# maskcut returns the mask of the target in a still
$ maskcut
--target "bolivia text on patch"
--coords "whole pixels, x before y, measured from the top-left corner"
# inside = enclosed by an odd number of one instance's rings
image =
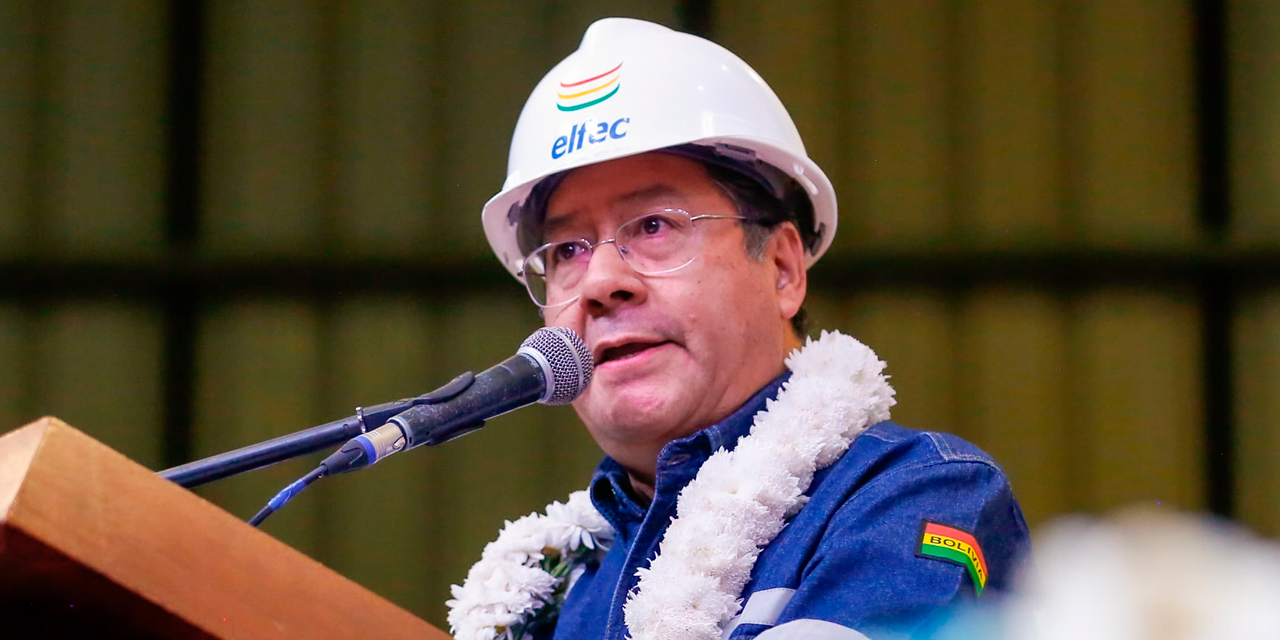
[[[960,529],[925,520],[921,524],[918,557],[944,561],[958,565],[966,569],[974,585],[976,593],[980,596],[985,586],[988,574],[987,565],[982,550],[973,535]]]

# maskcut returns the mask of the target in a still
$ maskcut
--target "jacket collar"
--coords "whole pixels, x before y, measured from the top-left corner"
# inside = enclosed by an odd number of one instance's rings
[[[733,450],[740,439],[749,433],[756,414],[765,409],[768,401],[775,398],[783,384],[791,377],[791,371],[786,371],[760,389],[737,409],[720,421],[687,437],[671,441],[663,448],[658,457],[654,501],[669,495],[672,499],[694,478],[704,462],[718,449]],[[598,466],[590,483],[590,496],[595,507],[626,541],[633,531],[642,521],[650,506],[634,496],[625,468],[607,455]]]

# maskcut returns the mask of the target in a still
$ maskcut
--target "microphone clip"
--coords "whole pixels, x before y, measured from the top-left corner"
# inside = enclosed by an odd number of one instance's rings
[[[398,406],[395,415],[415,406],[436,404],[448,401],[468,389],[475,381],[474,372],[468,371],[459,375],[443,386],[437,389],[416,397],[403,399],[391,404]],[[385,418],[373,426],[367,423],[363,406],[357,406],[355,412],[361,426],[361,433],[366,433],[381,426],[387,422]]]
[[[357,415],[361,419],[362,435],[353,438],[321,463],[321,467],[325,469],[324,475],[334,475],[362,468],[385,456],[403,449],[407,444],[405,436],[399,428],[383,430],[386,421],[371,428],[364,421],[363,407],[357,407]],[[396,403],[403,409],[400,413],[414,407],[444,403],[456,397],[471,387],[477,379],[473,372],[468,371],[458,376],[440,388],[416,397],[402,400]],[[479,421],[460,429],[454,438],[483,427],[484,421]]]

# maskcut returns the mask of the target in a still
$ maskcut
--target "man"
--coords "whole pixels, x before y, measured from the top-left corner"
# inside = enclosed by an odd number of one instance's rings
[[[893,393],[873,352],[851,338],[832,333],[802,347],[806,271],[829,246],[836,227],[835,197],[827,177],[806,155],[795,127],[777,97],[745,63],[713,43],[645,22],[610,18],[590,26],[579,49],[551,71],[534,90],[514,131],[507,182],[482,213],[487,235],[502,263],[524,282],[548,325],[572,328],[584,338],[597,362],[593,382],[573,406],[605,454],[588,491],[595,510],[571,528],[573,540],[613,542],[607,553],[562,570],[533,568],[524,582],[535,598],[486,595],[482,586],[519,582],[520,562],[547,568],[562,552],[543,553],[534,518],[510,524],[457,594],[450,620],[460,638],[526,634],[559,638],[861,638],[920,631],[943,609],[1004,586],[1015,561],[1028,548],[1026,527],[1004,474],[982,451],[950,435],[910,431],[887,421]],[[553,627],[554,591],[556,572],[571,574],[573,582]],[[513,557],[520,561],[502,570],[496,562]]]

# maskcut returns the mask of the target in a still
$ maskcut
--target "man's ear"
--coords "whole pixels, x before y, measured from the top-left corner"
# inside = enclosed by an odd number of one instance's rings
[[[775,268],[779,308],[783,320],[789,321],[801,309],[807,290],[807,272],[805,268],[804,250],[800,233],[793,223],[787,222],[779,225],[774,231],[770,239],[768,256]]]

